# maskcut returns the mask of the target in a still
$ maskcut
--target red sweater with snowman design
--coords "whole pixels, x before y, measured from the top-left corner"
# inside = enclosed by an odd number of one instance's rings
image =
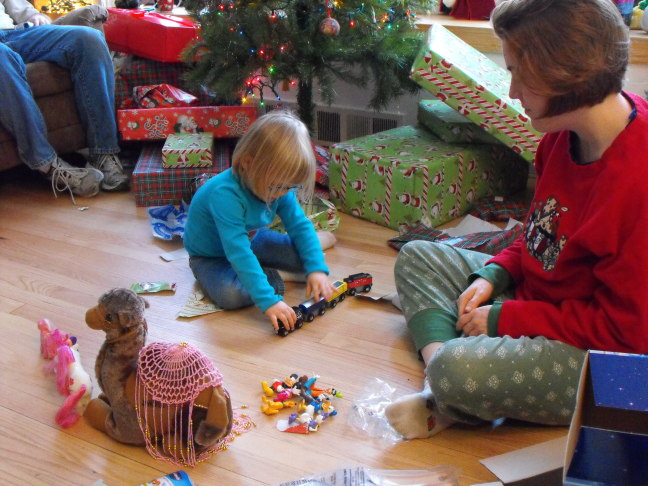
[[[546,133],[539,145],[535,162],[537,181],[535,193],[522,236],[510,247],[489,261],[506,269],[515,283],[515,299],[501,304],[497,321],[497,334],[515,337],[528,336],[543,336],[581,348],[648,354],[648,185],[648,102],[636,95],[623,93],[636,108],[635,117],[617,137],[599,160],[585,164],[576,163],[570,155],[571,132]]]

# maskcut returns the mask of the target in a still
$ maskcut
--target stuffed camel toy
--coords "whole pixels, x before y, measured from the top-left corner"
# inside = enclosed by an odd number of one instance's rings
[[[233,417],[230,397],[222,385],[222,376],[207,357],[190,344],[153,343],[145,347],[148,326],[143,312],[148,306],[147,301],[129,289],[118,288],[110,290],[100,297],[98,304],[86,312],[86,323],[92,329],[105,331],[106,338],[97,356],[95,367],[96,380],[103,393],[90,401],[84,415],[90,425],[120,442],[136,445],[146,445],[150,454],[157,458],[184,465],[192,465],[208,456],[211,448],[228,435],[232,429]]]

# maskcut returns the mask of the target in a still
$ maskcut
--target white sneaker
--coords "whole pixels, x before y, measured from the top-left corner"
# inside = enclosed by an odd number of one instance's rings
[[[90,160],[86,165],[87,168],[93,168],[102,172],[104,176],[101,188],[106,191],[116,191],[128,189],[129,184],[129,179],[127,175],[124,171],[123,167],[119,158],[116,154],[101,154],[92,156]]]
[[[57,192],[69,191],[72,198],[73,203],[76,204],[74,195],[85,197],[93,197],[97,195],[100,189],[100,184],[104,177],[101,172],[93,168],[79,168],[73,166],[58,157],[51,165],[47,176],[51,181],[54,194],[57,198]]]

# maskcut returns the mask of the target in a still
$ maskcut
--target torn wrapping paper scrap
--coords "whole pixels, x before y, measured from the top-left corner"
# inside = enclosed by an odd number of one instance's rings
[[[158,292],[167,291],[176,292],[176,283],[162,282],[139,282],[131,285],[130,289],[136,293],[140,294],[147,293],[154,293]]]
[[[164,240],[171,240],[175,236],[182,238],[184,233],[184,227],[188,212],[188,206],[183,200],[178,207],[171,205],[151,207],[147,210],[152,230],[153,236]]]
[[[199,289],[195,289],[189,296],[185,304],[175,317],[189,318],[221,311],[225,310],[213,303],[209,298],[204,295],[203,291]]]

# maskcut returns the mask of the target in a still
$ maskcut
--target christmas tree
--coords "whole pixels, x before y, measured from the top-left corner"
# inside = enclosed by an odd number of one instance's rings
[[[411,65],[420,45],[422,34],[415,26],[412,8],[423,6],[409,4],[407,0],[388,2],[381,0],[210,0],[185,0],[184,5],[201,27],[202,41],[187,52],[187,59],[197,59],[189,73],[189,80],[209,88],[230,103],[240,98],[245,103],[253,96],[261,105],[270,93],[279,100],[278,87],[281,83],[296,84],[300,119],[312,130],[314,109],[313,92],[315,80],[323,100],[330,105],[334,98],[334,80],[340,80],[361,87],[371,85],[374,91],[368,107],[378,110],[385,107],[391,99],[408,91],[415,92],[417,88],[409,78]]]

